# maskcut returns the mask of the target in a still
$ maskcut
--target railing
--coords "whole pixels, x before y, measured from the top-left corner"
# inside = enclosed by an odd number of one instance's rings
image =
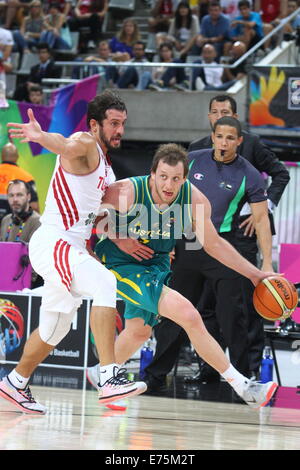
[[[55,64],[62,67],[67,66],[72,67],[76,66],[81,67],[105,67],[114,66],[121,67],[119,66],[134,67],[145,67],[149,68],[156,67],[168,67],[187,68],[191,69],[196,68],[214,68],[219,67],[231,69],[235,68],[255,53],[258,49],[279,32],[283,33],[283,27],[293,19],[300,13],[300,7],[296,11],[287,17],[269,33],[265,36],[242,56],[232,64],[226,64],[222,63],[215,65],[199,63],[200,64],[188,63],[176,63],[154,62],[140,62],[142,63],[128,61],[126,62],[117,62],[113,61],[109,62],[98,62],[72,61],[74,62],[66,61],[56,61]]]

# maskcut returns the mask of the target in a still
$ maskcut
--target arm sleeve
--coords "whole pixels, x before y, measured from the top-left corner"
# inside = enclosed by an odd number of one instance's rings
[[[268,198],[277,206],[286,186],[290,179],[289,173],[283,164],[268,147],[261,143],[258,136],[254,136],[257,138],[254,142],[254,148],[255,166],[260,172],[264,172],[271,177],[271,183],[267,190]]]

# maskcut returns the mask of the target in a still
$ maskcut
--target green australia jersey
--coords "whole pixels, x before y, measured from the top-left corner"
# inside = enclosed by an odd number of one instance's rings
[[[173,250],[177,239],[181,239],[183,232],[191,230],[192,221],[191,200],[191,185],[188,180],[183,184],[174,202],[162,211],[153,201],[149,186],[150,175],[129,178],[134,186],[135,194],[134,203],[130,209],[126,214],[115,212],[112,216],[115,228],[120,237],[126,238],[128,237],[137,239],[151,248],[155,253],[152,259],[139,262],[129,255],[120,250],[112,241],[107,238],[100,240],[96,246],[95,251],[97,255],[100,259],[109,269],[117,265],[128,264],[133,262],[149,266],[153,264],[161,264],[161,268],[168,269],[169,263],[169,253]]]

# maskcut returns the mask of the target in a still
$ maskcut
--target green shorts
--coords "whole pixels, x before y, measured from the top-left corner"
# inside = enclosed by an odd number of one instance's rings
[[[172,271],[162,271],[159,267],[154,265],[148,266],[133,264],[119,265],[108,269],[117,277],[117,295],[125,301],[125,309],[124,318],[129,319],[138,317],[143,319],[145,325],[147,324],[152,327],[158,323],[158,303],[162,292],[163,286],[167,284]]]

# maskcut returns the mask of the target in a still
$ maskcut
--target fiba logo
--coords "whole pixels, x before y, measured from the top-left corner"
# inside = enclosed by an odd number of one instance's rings
[[[14,303],[9,300],[0,298],[0,358],[8,355],[20,346],[22,338],[24,334],[24,320],[22,315],[18,307]]]
[[[288,87],[289,95],[288,109],[300,109],[300,78],[298,77],[292,77],[290,78],[289,79],[289,83]]]

